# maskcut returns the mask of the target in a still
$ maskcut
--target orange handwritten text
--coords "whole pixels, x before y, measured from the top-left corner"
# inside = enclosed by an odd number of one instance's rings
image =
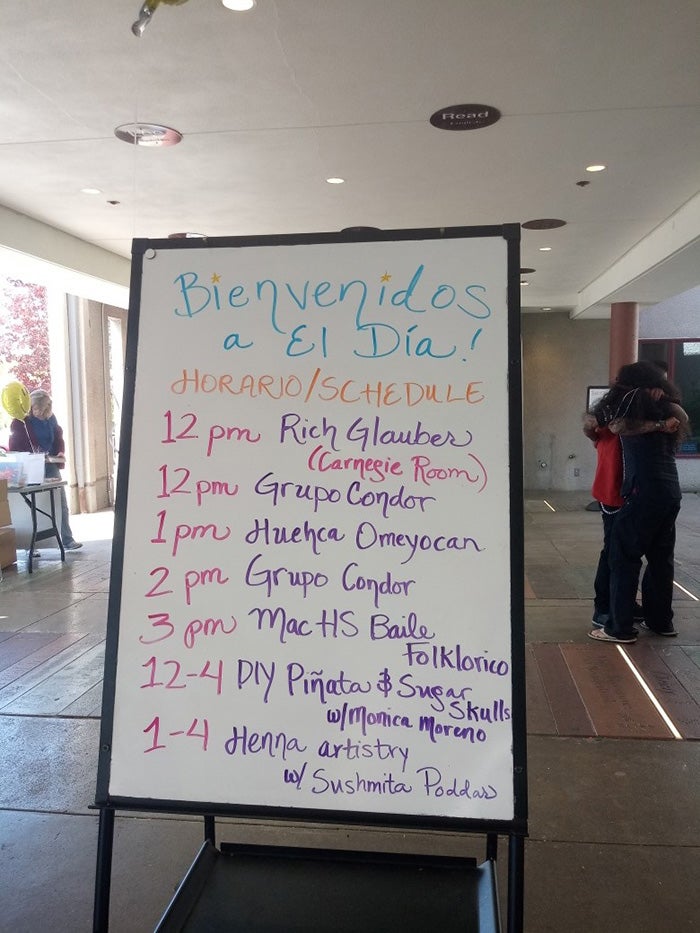
[[[197,368],[182,370],[182,375],[171,383],[171,392],[177,395],[216,394],[239,396],[249,399],[297,399],[307,403],[314,401],[360,405],[378,409],[398,405],[411,408],[423,404],[478,404],[485,399],[482,380],[474,380],[467,382],[438,384],[434,383],[369,381],[339,377],[324,371],[318,366],[311,374],[295,375],[210,373],[202,372]]]

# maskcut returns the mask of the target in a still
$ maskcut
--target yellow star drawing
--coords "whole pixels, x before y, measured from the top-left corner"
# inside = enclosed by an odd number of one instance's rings
[[[217,273],[213,273],[211,277],[211,281],[214,285],[215,284],[219,283],[221,280],[221,275]]]
[[[384,282],[388,282],[390,281],[392,277],[390,273],[385,272],[383,276],[381,277],[380,281]]]

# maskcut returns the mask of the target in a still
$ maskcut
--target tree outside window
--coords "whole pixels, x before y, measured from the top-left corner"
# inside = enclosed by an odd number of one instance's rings
[[[45,287],[0,275],[0,388],[12,381],[19,381],[30,391],[36,388],[43,388],[51,394],[50,358],[48,328],[48,311]],[[0,405],[0,445],[5,437],[11,418]]]

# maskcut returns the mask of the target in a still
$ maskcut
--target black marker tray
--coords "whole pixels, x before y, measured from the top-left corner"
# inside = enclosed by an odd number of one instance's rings
[[[501,930],[498,911],[494,861],[477,865],[475,859],[223,844],[220,850],[205,842],[157,927],[155,933],[345,933],[428,933],[433,930],[442,933],[497,933]]]

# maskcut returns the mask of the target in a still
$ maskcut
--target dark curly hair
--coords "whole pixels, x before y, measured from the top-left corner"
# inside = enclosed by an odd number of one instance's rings
[[[663,420],[672,414],[671,403],[680,404],[680,394],[678,389],[663,376],[658,366],[651,362],[641,361],[621,367],[614,383],[604,397],[594,406],[592,413],[601,427],[620,417],[633,422],[651,420]],[[664,395],[657,401],[652,398],[649,389],[661,389]]]

